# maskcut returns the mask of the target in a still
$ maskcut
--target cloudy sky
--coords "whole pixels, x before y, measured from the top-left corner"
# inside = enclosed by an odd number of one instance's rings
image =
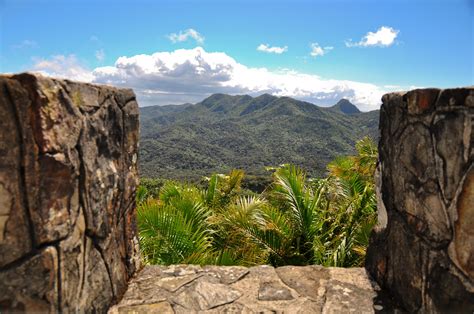
[[[383,92],[421,87],[449,87],[473,84],[474,6],[472,0],[419,1],[413,0],[309,1],[265,1],[261,0],[223,1],[185,1],[31,0],[0,0],[0,72],[32,71],[77,80],[134,88],[141,106],[192,103],[198,102],[213,93],[247,94],[254,95],[269,93],[279,96],[288,96],[326,106],[334,104],[341,98],[347,98],[364,110],[378,109]]]

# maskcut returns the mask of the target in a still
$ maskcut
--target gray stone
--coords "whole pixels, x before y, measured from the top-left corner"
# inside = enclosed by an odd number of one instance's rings
[[[174,304],[173,307],[174,314],[198,314],[196,313],[201,312],[202,314],[202,311],[192,310],[194,309],[188,309],[178,304]]]
[[[288,300],[294,299],[290,290],[284,286],[277,282],[272,281],[260,283],[260,287],[258,293],[258,299],[264,301]]]
[[[165,275],[174,276],[182,276],[196,274],[203,271],[202,267],[198,265],[171,265],[167,267],[159,266],[155,267],[159,267],[161,272]]]
[[[324,306],[321,313],[369,313],[373,312],[373,299],[376,295],[374,291],[370,290],[360,289],[359,287],[345,283],[336,281],[332,281],[327,286],[327,293],[326,291]],[[357,289],[357,293],[353,292]]]
[[[216,274],[216,277],[219,278],[221,283],[226,284],[231,284],[241,279],[249,273],[248,269],[244,267],[239,267],[233,266],[224,268],[215,266],[206,266],[204,271],[208,271],[212,273]]]
[[[48,247],[16,267],[0,272],[0,302],[0,307],[2,312],[7,310],[13,312],[57,312],[59,306],[58,301],[59,296],[58,277],[58,255],[57,250],[53,247]]]
[[[462,108],[470,105],[468,99],[469,95],[472,95],[473,87],[468,88],[455,88],[442,90],[436,103],[436,106],[439,111],[451,111],[457,108]]]
[[[167,277],[159,279],[156,283],[159,287],[163,288],[171,292],[174,292],[183,286],[193,281],[201,276],[203,276],[199,274],[189,274],[191,275],[187,275],[175,277]]]
[[[433,129],[436,153],[438,158],[436,160],[439,164],[439,181],[446,199],[450,202],[454,197],[460,181],[467,168],[470,148],[469,147],[469,142],[471,127],[469,118],[462,112],[449,112],[436,115],[436,121],[433,125]],[[465,138],[465,133],[467,133]]]
[[[169,266],[147,266],[131,281],[127,291],[120,303],[110,309],[110,314],[118,311],[130,311],[141,308],[136,306],[168,302],[172,307],[175,313],[306,313],[373,312],[374,303],[379,292],[378,286],[372,284],[363,268],[353,268],[349,269],[315,266],[289,266],[277,268],[266,266],[258,266],[249,268],[228,266],[208,266],[202,267],[191,265],[173,265]],[[197,276],[194,280],[176,289],[165,289],[162,282],[173,282],[172,279],[191,278]],[[221,275],[230,273],[247,273],[238,280],[224,285],[221,281]],[[377,299],[377,304],[390,311],[393,307],[382,300]]]
[[[116,310],[110,312],[110,313],[129,314],[145,314],[149,313],[164,314],[174,314],[173,308],[171,306],[168,302],[159,302],[157,303],[135,305],[124,307],[120,307]]]
[[[315,314],[322,313],[323,309],[323,302],[316,302],[312,300],[308,299],[304,299],[300,302],[299,302],[293,306],[292,307],[288,313],[309,314]]]
[[[209,309],[225,304],[232,302],[238,299],[242,294],[238,291],[228,286],[222,284],[218,284],[210,283],[206,281],[199,281],[195,287],[195,291],[203,298],[197,298],[201,309]]]
[[[474,141],[471,97],[474,93],[474,87],[442,90],[428,89],[411,91],[402,97],[398,94],[384,95],[381,109],[379,155],[379,173],[377,192],[378,208],[386,214],[380,215],[381,220],[372,233],[366,257],[366,268],[385,292],[410,312],[472,312],[474,308],[474,236],[473,227],[474,223],[473,168],[474,152],[472,148]]]
[[[0,257],[0,267],[12,262],[27,254],[32,248],[34,239],[31,233],[31,226],[29,225],[27,208],[25,208],[26,197],[23,190],[26,182],[23,181],[20,169],[23,165],[22,148],[31,138],[22,135],[29,130],[15,122],[19,119],[26,119],[26,108],[32,106],[27,91],[22,87],[20,83],[14,80],[4,78],[0,78],[0,114],[1,118],[0,123],[1,130],[0,135]]]
[[[317,300],[321,298],[325,293],[325,283],[330,279],[329,271],[327,268],[321,267],[313,267],[309,266],[303,267],[289,266],[286,266],[275,269],[279,277],[286,285],[295,290],[301,295]]]
[[[238,299],[242,294],[238,291],[226,285],[213,283],[203,280],[198,280],[192,287],[185,289],[174,298],[173,301],[188,309],[195,309],[204,310],[211,309],[218,306],[230,303]]]
[[[138,180],[136,157],[138,145],[138,106],[132,91],[54,79],[26,73],[0,76],[0,112],[1,116],[0,155],[0,273],[10,279],[0,281],[0,292],[23,288],[16,293],[0,293],[1,310],[6,311],[24,308],[29,311],[74,312],[79,310],[104,311],[125,292],[128,281],[139,267],[138,240],[136,230],[135,191]]]
[[[238,302],[232,302],[234,303],[226,304],[203,312],[205,313],[209,313],[209,314],[213,313],[215,314],[220,313],[218,314],[225,313],[231,313],[235,314],[246,313],[254,313],[248,307]]]
[[[457,201],[456,214],[457,218],[454,225],[454,239],[450,245],[449,252],[450,257],[463,273],[470,278],[474,278],[474,195],[474,164],[466,175]]]

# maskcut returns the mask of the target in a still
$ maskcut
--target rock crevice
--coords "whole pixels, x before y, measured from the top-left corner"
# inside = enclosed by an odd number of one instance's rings
[[[135,218],[135,191],[138,180],[136,158],[138,143],[138,108],[133,91],[53,79],[31,74],[0,76],[0,111],[2,132],[0,136],[0,265],[0,310],[27,311],[76,311],[86,309],[104,311],[121,297],[125,291],[128,281],[139,267],[139,257]]]
[[[406,93],[392,93],[384,96],[379,125],[380,131],[378,177],[377,184],[378,208],[388,214],[379,223],[371,237],[365,266],[383,289],[398,299],[405,309],[410,312],[474,312],[474,183],[473,163],[474,159],[474,87],[443,90],[435,89],[414,90]]]

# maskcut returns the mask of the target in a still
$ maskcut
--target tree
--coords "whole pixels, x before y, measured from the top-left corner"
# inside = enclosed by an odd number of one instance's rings
[[[169,181],[162,186],[158,198],[148,198],[147,187],[140,187],[137,193],[140,238],[143,254],[147,262],[162,264],[189,263],[231,265],[271,264],[276,266],[318,264],[329,266],[355,266],[363,263],[369,235],[376,220],[376,209],[373,177],[377,158],[377,150],[374,144],[368,137],[356,142],[357,155],[337,158],[328,165],[329,176],[322,179],[308,179],[304,170],[292,165],[284,165],[273,169],[273,183],[260,195],[248,194],[240,189],[244,173],[240,170],[233,170],[227,175],[215,174],[208,178],[206,188]]]

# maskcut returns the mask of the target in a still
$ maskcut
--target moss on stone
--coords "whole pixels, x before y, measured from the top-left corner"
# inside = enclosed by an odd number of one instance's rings
[[[81,94],[80,91],[76,91],[72,93],[72,99],[74,104],[78,107],[80,107],[84,105],[84,102]]]

